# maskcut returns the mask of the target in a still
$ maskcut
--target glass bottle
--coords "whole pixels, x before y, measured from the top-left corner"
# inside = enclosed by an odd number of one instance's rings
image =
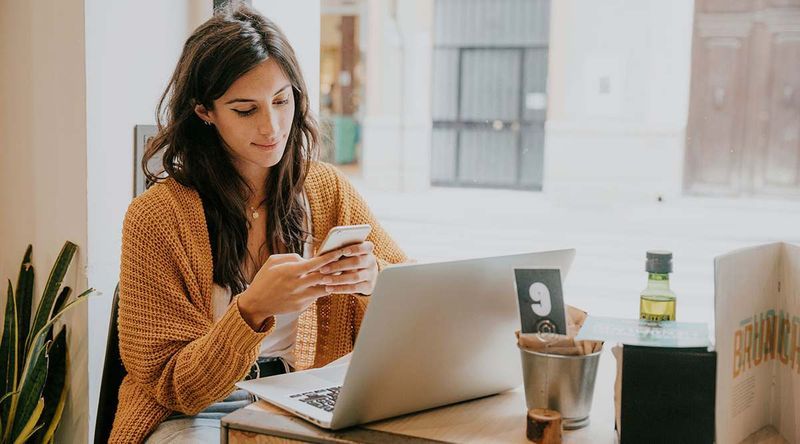
[[[669,275],[672,271],[672,253],[668,251],[652,250],[646,252],[646,270],[648,274],[648,286],[640,293],[640,319],[645,320],[658,321],[667,320],[672,321],[676,320],[676,295],[669,287]]]

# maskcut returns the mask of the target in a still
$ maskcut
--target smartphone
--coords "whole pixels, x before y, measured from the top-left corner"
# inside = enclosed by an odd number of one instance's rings
[[[370,224],[363,224],[361,225],[356,225],[338,226],[331,228],[315,254],[318,256],[346,246],[365,242],[371,230]]]

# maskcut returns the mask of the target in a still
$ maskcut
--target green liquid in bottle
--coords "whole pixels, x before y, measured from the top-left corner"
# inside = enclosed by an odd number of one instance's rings
[[[676,320],[676,295],[669,287],[669,273],[656,273],[650,272],[647,287],[640,293],[640,319],[652,321],[672,321]]]
[[[650,296],[641,296],[640,301],[640,318],[646,320],[658,321],[667,320],[675,320],[676,304],[676,297]]]

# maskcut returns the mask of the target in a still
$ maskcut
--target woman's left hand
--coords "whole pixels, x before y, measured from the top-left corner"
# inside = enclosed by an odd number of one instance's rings
[[[373,252],[374,244],[368,240],[362,243],[352,245],[344,249],[344,256],[318,270],[327,277],[322,282],[333,294],[348,294],[357,293],[365,295],[371,295],[375,287],[378,272],[377,261]]]

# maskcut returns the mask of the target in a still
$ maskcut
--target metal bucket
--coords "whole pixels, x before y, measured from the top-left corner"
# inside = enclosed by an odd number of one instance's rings
[[[598,366],[601,351],[586,355],[574,356],[553,355],[530,351],[520,348],[526,401],[528,409],[537,408],[547,408],[559,411],[562,416],[562,422],[564,429],[576,429],[581,428],[589,424],[589,418]]]

